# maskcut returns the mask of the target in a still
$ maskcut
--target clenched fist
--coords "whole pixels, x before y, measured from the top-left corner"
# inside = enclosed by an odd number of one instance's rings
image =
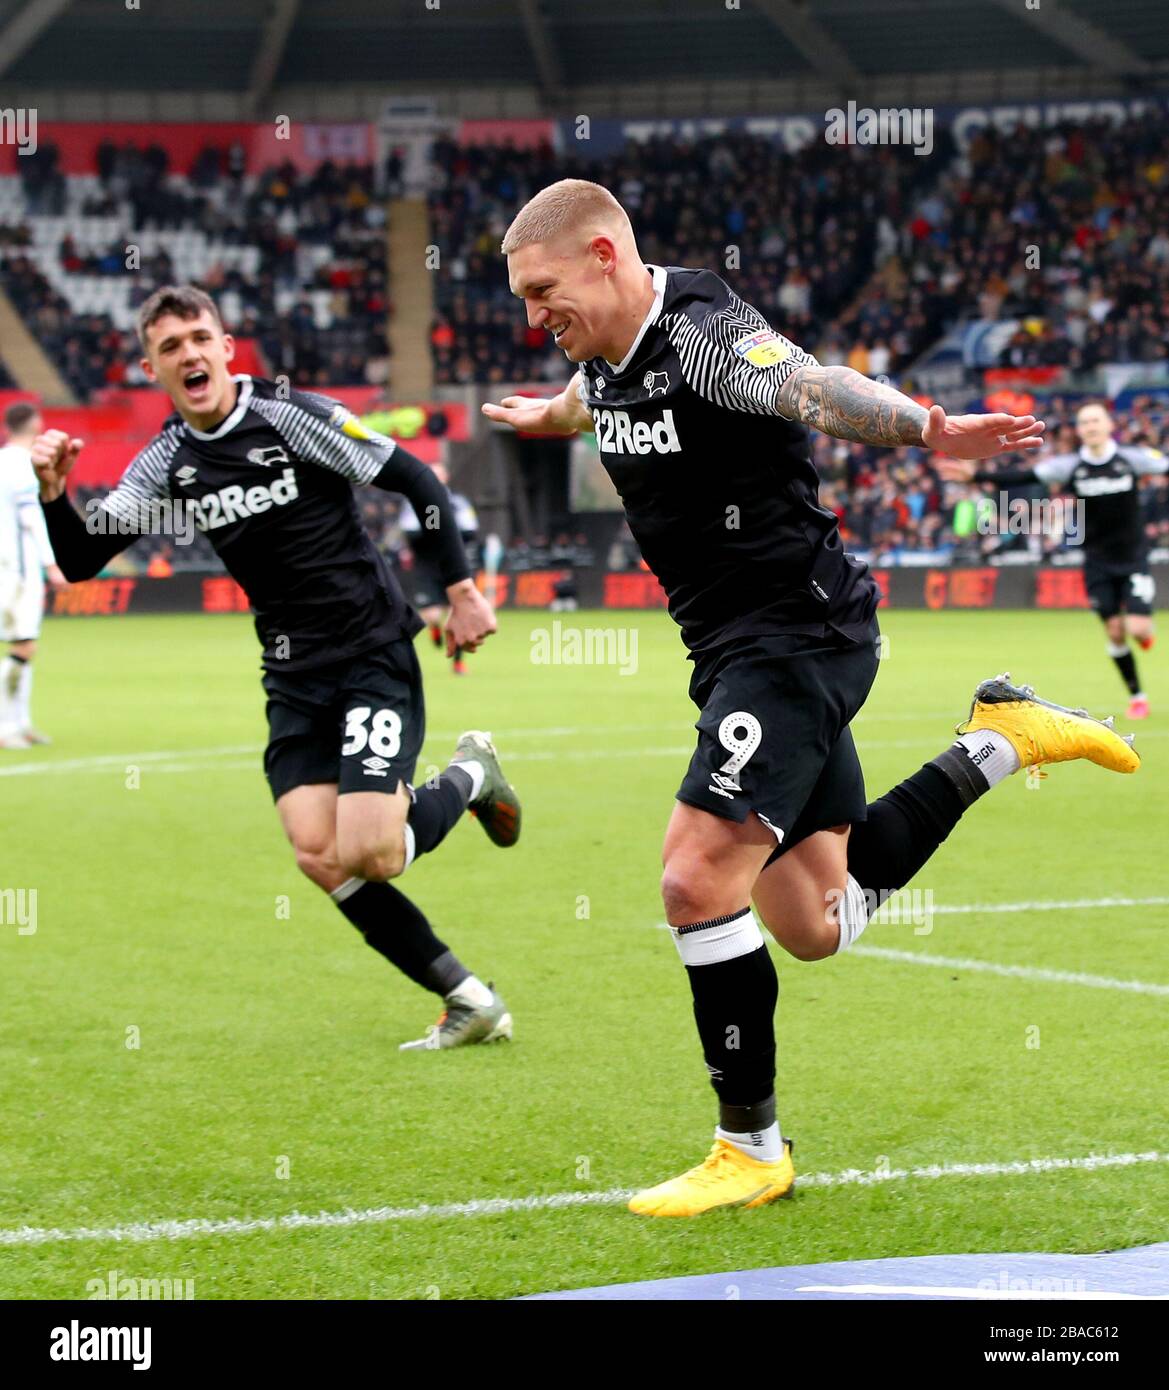
[[[40,494],[43,501],[51,501],[62,495],[65,489],[65,480],[75,463],[84,442],[80,439],[70,437],[66,432],[59,430],[48,430],[34,439],[31,451],[33,465],[40,483]]]

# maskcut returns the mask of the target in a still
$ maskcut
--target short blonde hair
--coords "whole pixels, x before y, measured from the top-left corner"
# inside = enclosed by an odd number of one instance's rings
[[[627,213],[612,193],[601,185],[581,179],[563,179],[546,187],[526,203],[511,223],[501,243],[502,254],[508,255],[528,244],[549,242],[564,232],[586,223],[609,225],[616,222],[632,236],[632,228]]]

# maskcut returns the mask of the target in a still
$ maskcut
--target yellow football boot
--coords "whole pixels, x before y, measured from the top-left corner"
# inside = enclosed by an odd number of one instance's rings
[[[717,1137],[710,1153],[704,1162],[678,1177],[638,1193],[629,1202],[628,1209],[635,1214],[663,1217],[693,1216],[721,1208],[734,1207],[754,1208],[791,1195],[795,1180],[790,1141],[785,1140],[782,1159],[772,1162],[762,1162],[747,1155],[726,1140]]]
[[[1133,735],[1121,736],[1114,731],[1112,718],[1102,721],[1089,716],[1086,710],[1066,708],[1038,698],[1030,686],[1013,686],[1008,673],[981,683],[975,693],[969,719],[957,728],[958,733],[992,730],[1001,733],[1014,747],[1023,768],[1083,758],[1115,772],[1132,773],[1140,767],[1140,760],[1132,745]]]

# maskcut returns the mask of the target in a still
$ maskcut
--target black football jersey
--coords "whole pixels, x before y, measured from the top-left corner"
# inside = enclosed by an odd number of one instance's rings
[[[1147,548],[1144,534],[1139,479],[1144,475],[1165,473],[1169,468],[1169,460],[1157,450],[1112,443],[1102,460],[1092,461],[1083,448],[1077,453],[1049,457],[1034,464],[1034,475],[1045,483],[1056,484],[1083,502],[1083,544],[1086,562],[1120,573],[1135,573],[1145,569]]]
[[[664,588],[670,609],[691,652],[704,651],[737,637],[780,634],[864,636],[878,601],[867,567],[844,553],[835,516],[821,507],[807,428],[780,413],[777,394],[792,370],[816,359],[771,329],[766,320],[710,271],[651,266],[655,302],[624,360],[616,366],[599,357],[580,364],[580,397],[592,414],[599,457],[615,485],[643,557]]]
[[[396,449],[395,441],[365,429],[343,405],[317,394],[279,388],[268,380],[239,375],[237,407],[214,431],[198,431],[174,413],[159,433],[135,458],[101,505],[124,527],[141,529],[152,503],[180,500],[245,593],[253,610],[266,668],[292,671],[339,661],[417,631],[421,624],[360,522],[352,485],[373,482]]]

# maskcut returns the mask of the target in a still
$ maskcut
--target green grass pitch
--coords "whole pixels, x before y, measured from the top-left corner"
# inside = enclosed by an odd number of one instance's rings
[[[503,990],[517,1020],[515,1043],[443,1054],[396,1051],[435,1018],[436,1002],[389,968],[293,866],[259,769],[264,729],[256,642],[246,617],[63,619],[46,624],[35,692],[36,719],[56,738],[52,748],[0,755],[5,830],[0,888],[37,890],[36,933],[1,925],[0,1297],[78,1297],[106,1277],[193,1279],[195,1298],[484,1297],[766,1265],[941,1252],[1104,1249],[1169,1238],[1169,1163],[829,1183],[843,1173],[1166,1151],[1167,994],[1066,981],[1045,971],[1169,985],[1165,717],[1140,726],[1145,768],[1128,779],[1085,765],[1058,767],[1034,790],[1016,777],[977,804],[914,884],[937,905],[1081,903],[1053,910],[935,913],[928,935],[909,924],[874,924],[859,945],[938,956],[957,964],[927,966],[862,952],[808,965],[781,957],[779,1113],[802,1175],[822,1175],[785,1204],[677,1223],[637,1220],[615,1199],[468,1214],[417,1210],[479,1199],[611,1194],[667,1178],[704,1156],[715,1120],[681,966],[665,931],[657,891],[660,840],[694,736],[681,643],[664,613],[562,614],[565,626],[625,627],[638,633],[636,674],[605,666],[532,664],[532,634],[553,619],[515,611],[459,681],[429,644],[421,648],[430,716],[426,758],[442,764],[463,727],[490,728],[526,805],[523,840],[500,852],[469,819],[402,881],[459,955]],[[1088,614],[887,613],[888,656],[856,731],[872,797],[943,747],[977,680],[1005,668],[1058,700],[1123,713],[1123,690]],[[63,1237],[166,1221],[243,1222],[352,1210],[350,1223],[229,1229],[140,1241]],[[1141,657],[1156,715],[1169,706],[1164,649]],[[970,960],[1023,968],[1018,975],[972,970]]]

